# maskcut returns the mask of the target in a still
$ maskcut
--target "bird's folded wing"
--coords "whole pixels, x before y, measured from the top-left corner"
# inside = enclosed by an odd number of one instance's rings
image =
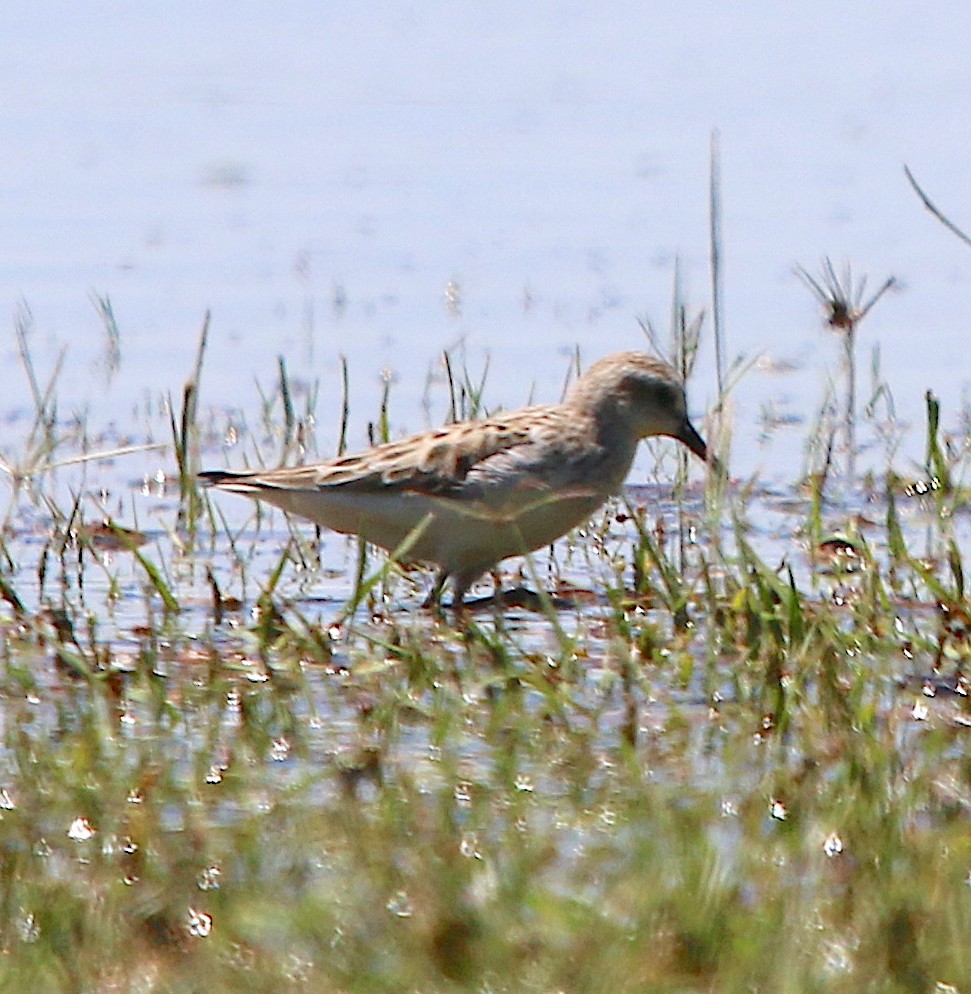
[[[539,434],[545,429],[554,430],[558,412],[552,408],[532,408],[503,417],[451,425],[399,441],[386,443],[359,455],[343,457],[306,470],[316,469],[313,485],[317,488],[335,488],[371,493],[414,492],[432,496],[457,496],[474,477],[480,477],[496,458],[522,465],[534,461]]]

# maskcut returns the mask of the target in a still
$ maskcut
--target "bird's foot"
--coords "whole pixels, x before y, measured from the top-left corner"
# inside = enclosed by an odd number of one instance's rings
[[[548,604],[557,610],[572,608],[577,604],[572,598],[566,598],[551,593],[541,594],[521,585],[508,589],[499,589],[492,595],[465,601],[462,607],[466,610],[482,610],[500,608],[521,608],[531,611],[542,613]]]

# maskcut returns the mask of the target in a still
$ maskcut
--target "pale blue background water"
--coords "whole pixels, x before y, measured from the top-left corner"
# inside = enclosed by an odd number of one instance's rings
[[[636,315],[666,328],[674,258],[680,255],[688,297],[700,308],[708,299],[707,169],[710,131],[722,134],[726,326],[729,352],[794,361],[800,368],[784,376],[751,373],[737,392],[735,469],[798,473],[805,426],[780,430],[768,448],[756,444],[758,412],[769,400],[783,413],[811,416],[839,353],[791,268],[848,259],[874,283],[893,273],[905,289],[881,302],[859,334],[863,356],[878,341],[901,416],[920,422],[925,388],[938,390],[952,425],[971,375],[964,357],[971,289],[971,254],[925,213],[902,175],[905,161],[954,220],[971,228],[970,7],[964,4],[854,3],[774,4],[373,2],[368,4],[181,2],[161,3],[37,3],[6,6],[0,18],[0,315],[28,301],[35,323],[30,342],[42,372],[68,344],[61,409],[85,408],[92,423],[124,422],[146,393],[180,392],[204,310],[214,315],[202,402],[259,410],[254,376],[271,383],[278,353],[301,378],[321,380],[321,450],[332,450],[337,430],[338,354],[347,354],[353,379],[352,442],[376,409],[382,368],[395,371],[392,417],[397,431],[422,428],[425,373],[441,349],[463,339],[473,368],[491,356],[489,401],[510,406],[558,396],[568,351],[578,344],[587,358],[642,343]],[[122,368],[109,385],[97,365],[104,336],[88,295],[110,296],[122,331]],[[0,334],[3,414],[28,403],[10,320]],[[699,413],[715,395],[710,342],[690,392]],[[0,426],[0,451],[16,451],[22,421]],[[462,290],[458,315],[445,306],[450,281]]]

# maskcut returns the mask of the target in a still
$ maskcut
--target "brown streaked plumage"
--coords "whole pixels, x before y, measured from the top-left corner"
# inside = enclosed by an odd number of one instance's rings
[[[570,387],[562,404],[534,407],[450,425],[322,463],[300,467],[246,471],[212,470],[199,474],[203,481],[217,488],[261,499],[337,532],[362,535],[369,542],[394,551],[410,536],[407,560],[436,563],[442,569],[433,594],[437,599],[447,578],[452,578],[455,605],[460,605],[471,582],[500,560],[548,545],[589,518],[624,482],[641,439],[662,434],[679,440],[704,461],[708,459],[705,443],[688,420],[683,386],[669,365],[641,352],[621,352],[600,359]]]

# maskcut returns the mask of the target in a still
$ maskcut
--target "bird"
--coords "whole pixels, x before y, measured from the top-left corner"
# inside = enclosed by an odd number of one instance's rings
[[[271,469],[207,470],[199,474],[203,485],[261,500],[333,531],[361,536],[368,542],[397,554],[399,561],[435,564],[440,569],[428,602],[439,609],[446,582],[452,581],[452,607],[461,612],[470,585],[500,561],[545,547],[585,521],[623,486],[642,438],[666,435],[681,442],[701,460],[714,464],[703,439],[689,420],[683,383],[670,364],[641,351],[624,351],[602,357],[572,383],[559,404],[530,407],[450,424],[316,464]]]

